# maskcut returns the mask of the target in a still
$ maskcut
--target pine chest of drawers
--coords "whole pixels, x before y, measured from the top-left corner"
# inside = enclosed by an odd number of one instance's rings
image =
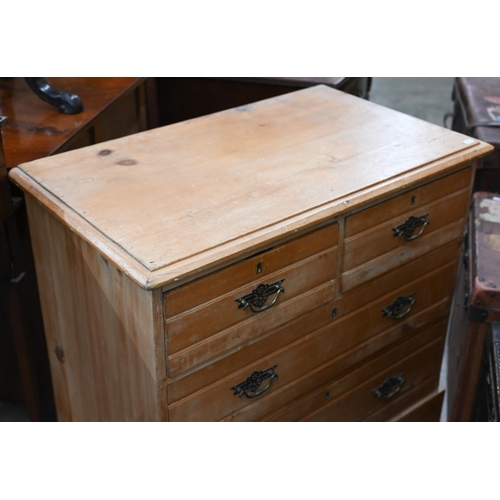
[[[413,420],[438,418],[442,395],[438,382],[447,322],[476,161],[492,149],[489,145],[323,86],[319,86],[258,103],[20,165],[9,175],[26,193],[27,203],[59,420],[169,420],[173,421],[252,420]]]

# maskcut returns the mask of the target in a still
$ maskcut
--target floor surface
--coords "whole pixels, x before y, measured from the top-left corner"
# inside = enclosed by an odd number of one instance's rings
[[[442,126],[445,114],[452,111],[452,104],[451,95],[454,77],[440,78],[393,78],[375,77],[372,81],[372,86],[370,94],[370,101]],[[29,421],[26,409],[21,405],[0,401],[0,422],[14,422]],[[446,415],[442,414],[441,420],[446,420]]]
[[[454,78],[373,78],[370,95],[371,101],[442,126],[444,122],[444,115],[453,109],[451,97]]]

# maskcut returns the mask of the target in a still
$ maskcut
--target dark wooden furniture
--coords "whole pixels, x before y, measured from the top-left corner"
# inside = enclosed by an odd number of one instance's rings
[[[494,320],[489,326],[488,331],[486,335],[485,344],[476,394],[472,417],[472,421],[489,422],[500,422],[500,323]]]
[[[486,157],[478,166],[475,178],[474,191],[500,192],[500,78],[482,77],[460,77],[455,79],[452,97],[454,102],[453,121],[452,126],[453,130],[466,134],[491,144],[495,147],[494,153]]]
[[[227,77],[209,78],[198,77],[192,78],[165,78],[155,78],[158,91],[158,120],[161,125],[165,125],[236,107],[245,105],[319,84],[326,85],[363,98],[368,98],[372,78],[366,77],[277,77],[231,78]]]
[[[486,335],[491,322],[500,320],[500,200],[494,193],[476,192],[473,196],[473,200],[469,215],[468,234],[460,265],[454,299],[448,337],[448,356],[447,379],[448,395],[447,400],[449,421],[470,421],[473,417],[473,410]]]
[[[53,420],[55,416],[53,405],[48,364],[41,325],[41,317],[32,258],[29,249],[29,238],[23,197],[13,195],[7,181],[7,169],[2,145],[0,141],[0,299],[0,398],[12,402],[25,404],[31,420]],[[7,121],[2,119],[3,125]]]
[[[155,97],[152,81],[144,78],[47,78],[51,84],[79,95],[84,103],[84,111],[75,115],[61,114],[52,106],[42,100],[32,92],[23,78],[0,78],[0,114],[8,117],[2,131],[4,150],[0,156],[0,268],[1,272],[0,303],[0,400],[25,404],[32,421],[56,419],[50,374],[36,282],[32,259],[31,246],[23,193],[7,181],[7,171],[21,163],[138,132],[157,124],[148,122],[148,99]]]

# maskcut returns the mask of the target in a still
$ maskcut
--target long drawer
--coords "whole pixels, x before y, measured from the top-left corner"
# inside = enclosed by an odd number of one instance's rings
[[[170,318],[182,312],[193,308],[198,305],[225,294],[242,286],[252,283],[256,280],[265,280],[270,275],[304,259],[336,247],[338,243],[338,223],[332,223],[324,227],[318,229],[248,258],[167,292],[164,295],[164,313],[166,318]]]
[[[277,421],[295,421],[299,420],[316,421],[357,421],[372,416],[378,412],[381,420],[386,420],[388,416],[381,413],[398,414],[398,400],[404,400],[404,405],[409,405],[422,397],[421,390],[415,390],[425,384],[424,391],[430,391],[437,386],[446,328],[443,322],[389,351],[369,363],[364,364],[344,377],[323,386],[320,390],[272,418]]]

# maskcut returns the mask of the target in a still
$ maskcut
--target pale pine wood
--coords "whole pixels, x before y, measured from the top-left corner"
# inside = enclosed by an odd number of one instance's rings
[[[253,282],[221,296],[198,307],[194,310],[189,310],[171,318],[166,317],[166,325],[168,336],[169,350],[172,354],[203,340],[235,324],[259,317],[264,318],[262,314],[254,313],[250,308],[244,309],[239,307],[237,299],[250,293],[261,284],[268,284],[283,280],[282,286],[284,290],[278,297],[273,309],[292,300],[298,296],[326,283],[330,282],[333,296],[336,259],[337,255],[335,250],[331,250],[313,256],[261,279],[256,276]],[[266,315],[264,321],[268,321],[268,315]],[[185,332],[190,332],[189,337]]]
[[[359,233],[380,225],[388,221],[402,216],[402,214],[413,211],[425,212],[424,206],[460,191],[470,188],[471,172],[472,168],[469,167],[433,182],[424,185],[416,189],[407,191],[387,201],[363,210],[346,218],[346,232],[345,237],[349,238]]]
[[[428,235],[424,235],[416,240],[412,241],[410,245],[404,245],[382,255],[362,265],[344,273],[342,277],[342,290],[346,292],[358,286],[397,268],[415,258],[423,256],[433,249],[450,244],[455,243],[457,250],[461,249],[461,244],[464,231],[465,219],[460,219],[442,228],[439,232]]]
[[[406,287],[416,292],[417,302],[410,314],[401,320],[383,317],[381,310],[383,304],[407,293],[407,289],[398,290],[390,297],[385,297],[354,314],[332,322],[318,331],[308,335],[281,351],[265,345],[277,339],[263,340],[261,347],[262,356],[256,364],[243,368],[229,377],[215,364],[204,371],[216,371],[221,382],[210,385],[207,390],[195,393],[195,396],[173,405],[170,410],[171,418],[184,420],[196,417],[201,420],[221,419],[225,416],[222,412],[230,412],[248,405],[252,400],[234,397],[229,390],[232,386],[243,381],[255,371],[264,370],[277,364],[278,378],[268,392],[272,393],[296,378],[313,371],[315,366],[323,364],[364,343],[370,344],[356,354],[344,358],[343,363],[336,365],[345,369],[380,349],[380,344],[374,338],[381,332],[390,331],[391,327],[397,326],[395,333],[403,339],[413,336],[427,326],[435,318],[426,308],[432,308],[445,297],[448,305],[450,300],[446,296],[451,278],[450,274],[453,270],[453,263],[429,275]],[[177,383],[184,386],[184,380]],[[206,413],[211,408],[214,413]],[[198,376],[203,378],[203,372]],[[392,336],[391,341],[396,341]]]
[[[440,388],[422,400],[410,407],[400,414],[391,419],[391,421],[406,422],[435,422],[439,421],[441,413],[441,409],[445,392],[444,389]]]
[[[82,219],[75,229],[85,238],[101,239],[103,252],[109,260],[119,258],[137,273],[130,274],[143,288],[162,285],[257,246],[265,240],[272,241],[291,231],[300,230],[373,199],[388,195],[429,175],[443,174],[461,162],[492,150],[489,146],[456,133],[384,108],[323,86],[318,86],[251,105],[119,139],[104,145],[93,146],[20,166],[34,182],[38,196],[52,196],[64,218],[69,210]],[[11,177],[24,186],[30,182],[17,171]],[[93,228],[89,233],[81,225]],[[379,130],[384,130],[382,142]]]
[[[332,224],[262,253],[234,264],[188,284],[169,291],[165,298],[165,317],[171,317],[199,304],[257,279],[264,280],[271,274],[290,265],[336,246],[338,242],[338,224]],[[259,265],[261,272],[256,272]]]
[[[307,376],[300,378],[296,382],[276,391],[273,395],[275,400],[283,399],[288,400],[288,404],[280,406],[286,411],[274,411],[272,404],[279,408],[273,398],[256,402],[229,418],[236,421],[243,421],[257,419],[284,421],[297,421],[316,411],[320,410],[353,390],[371,377],[379,377],[381,369],[393,370],[393,365],[415,352],[444,337],[446,329],[445,321],[440,322],[421,330],[410,338],[405,338],[395,345],[385,335],[376,338],[376,344],[386,346],[382,351],[382,355],[375,358],[366,356],[362,345],[311,372]],[[370,404],[372,397],[370,389],[367,397],[362,395],[361,399]],[[359,364],[363,358],[369,362]],[[395,328],[388,336],[394,336]],[[308,396],[299,398],[300,394]]]
[[[196,392],[239,369],[246,363],[254,362],[258,360],[269,352],[274,352],[318,329],[329,323],[338,322],[342,317],[361,309],[360,318],[365,314],[365,305],[371,301],[374,296],[382,297],[387,296],[383,303],[389,303],[393,296],[401,286],[407,285],[419,278],[445,265],[450,266],[458,256],[456,247],[452,245],[431,253],[426,259],[419,259],[362,287],[338,300],[332,300],[288,323],[268,332],[268,336],[213,363],[182,378],[177,383],[174,377],[169,386],[169,401],[173,403]],[[425,315],[426,321],[433,321],[441,315],[445,314],[445,309],[439,300],[440,307],[431,311],[425,308]],[[409,323],[402,323],[406,325],[403,331],[407,334],[422,326],[414,324],[412,330]],[[335,309],[335,318],[331,315]]]
[[[404,372],[405,381],[398,395],[402,397],[411,393],[413,388],[425,383],[429,378],[433,380],[433,386],[438,380],[438,370],[442,357],[442,350],[444,343],[444,335],[441,337],[374,376],[370,377],[369,368],[374,369],[377,363],[373,363],[353,374],[350,383],[353,379],[362,383],[351,392],[346,392],[340,398],[326,405],[319,410],[301,419],[307,421],[358,421],[374,413],[379,412],[392,403],[396,406],[402,398],[394,399],[394,402],[374,397],[371,392],[389,377]],[[406,399],[405,404],[411,404],[421,396],[417,393],[415,399],[411,400]],[[397,412],[394,407],[389,410],[393,414]],[[402,358],[400,354],[392,359]],[[384,356],[378,360],[380,365]],[[387,420],[386,416],[381,420]]]
[[[101,420],[265,420],[292,411],[294,419],[390,419],[437,389],[440,358],[476,158],[491,150],[489,145],[323,87],[318,87],[274,99],[21,166],[10,176],[45,208],[29,201],[47,326],[50,333],[53,369],[62,419]],[[395,401],[382,406],[363,396],[366,383],[401,365],[410,371],[410,382]],[[261,284],[284,278],[285,292],[271,309],[256,314],[238,309],[236,299]],[[235,397],[230,388],[251,375],[276,364],[278,376],[267,393],[255,400]],[[431,223],[419,239],[403,243],[392,236],[392,226],[402,222],[415,210],[432,212]],[[381,311],[399,297],[414,292],[417,302],[403,319],[386,318]],[[321,393],[326,386],[335,392],[327,403]],[[53,242],[59,246],[57,252],[48,251]]]
[[[293,299],[272,307],[265,314],[255,315],[245,321],[194,344],[168,357],[168,374],[171,378],[183,372],[191,370],[198,365],[202,365],[212,361],[223,355],[227,355],[241,348],[242,344],[258,340],[259,338],[269,334],[273,330],[287,321],[292,320],[309,311],[333,299],[335,283],[325,283]]]
[[[378,257],[401,247],[411,247],[418,244],[418,240],[424,237],[433,238],[447,226],[458,220],[462,219],[469,205],[469,190],[465,189],[444,198],[439,201],[405,213],[401,214],[396,218],[361,233],[351,238],[347,238],[345,242],[345,254],[344,269],[348,271]],[[411,216],[418,217],[427,214],[429,223],[424,229],[421,236],[414,240],[408,241],[402,236],[395,236],[392,229],[402,224]],[[417,235],[421,228],[417,228]]]
[[[354,340],[344,333],[349,325],[343,321],[343,325],[333,329],[333,333],[327,328],[311,335],[283,350],[264,357],[256,363],[236,372],[192,396],[170,406],[170,416],[172,420],[198,420],[205,421],[222,419],[252,404],[266,408],[266,412],[279,410],[284,402],[279,398],[274,399],[272,395],[295,381],[312,373],[318,365],[328,364],[328,360],[333,359],[329,372],[329,377],[336,378],[348,369],[367,358],[371,349],[359,349]],[[275,365],[278,376],[266,392],[268,396],[254,402],[249,398],[235,396],[230,388],[242,382],[255,371],[267,369]],[[344,356],[346,347],[349,343],[354,346],[352,352]],[[308,394],[295,390],[295,396]],[[439,331],[442,336],[444,329],[440,327]],[[376,347],[378,342],[373,342],[371,346]],[[253,412],[252,419],[257,418]]]
[[[148,292],[143,290],[41,207],[38,203],[26,196],[34,254],[37,261],[37,277],[39,285],[58,415],[59,420],[76,421],[158,420],[160,416],[159,401],[166,400],[157,381],[165,370],[161,350],[155,345],[162,332],[160,291]]]

